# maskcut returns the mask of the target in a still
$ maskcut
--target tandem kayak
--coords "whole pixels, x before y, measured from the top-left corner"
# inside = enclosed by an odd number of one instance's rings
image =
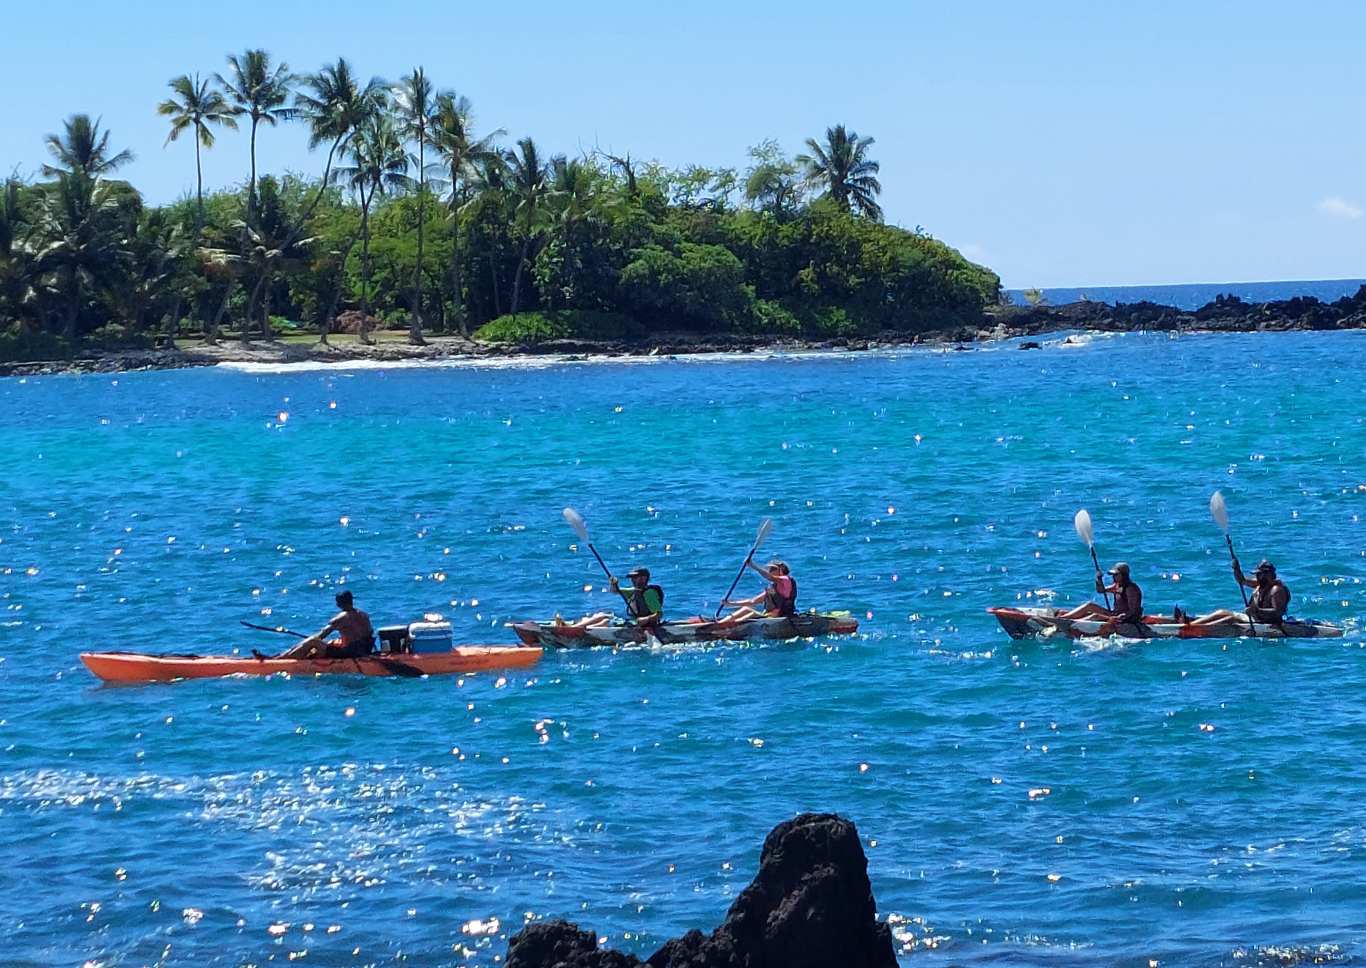
[[[237,675],[267,676],[279,673],[304,676],[325,675],[403,676],[460,674],[489,670],[530,666],[541,658],[542,648],[522,646],[460,646],[447,651],[396,655],[378,654],[352,659],[257,659],[250,656],[150,654],[125,652],[82,653],[80,659],[94,675],[107,682],[126,683],[164,682],[182,679],[213,678]]]
[[[858,622],[847,612],[818,613],[806,612],[790,617],[763,617],[737,622],[715,621],[698,617],[665,623],[653,630],[648,638],[646,630],[633,625],[619,624],[584,628],[529,621],[511,624],[522,643],[553,648],[576,648],[641,644],[653,640],[665,644],[723,641],[784,640],[832,635],[852,634],[858,630]]]
[[[1120,624],[1113,634],[1121,638],[1220,639],[1245,637],[1268,638],[1322,638],[1343,636],[1343,629],[1328,623],[1288,619],[1280,626],[1257,623],[1253,625],[1246,617],[1200,626],[1176,621],[1169,616],[1145,616],[1143,624]],[[996,617],[1003,629],[1014,639],[1032,636],[1060,634],[1073,638],[1097,636],[1104,622],[1096,619],[1080,620],[1056,619],[1063,610],[1047,608],[990,607],[986,610]]]

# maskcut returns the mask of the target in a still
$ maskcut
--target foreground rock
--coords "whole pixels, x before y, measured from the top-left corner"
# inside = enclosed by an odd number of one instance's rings
[[[562,920],[532,924],[509,940],[506,968],[697,968],[895,968],[897,963],[888,926],[876,920],[876,907],[867,873],[867,862],[854,824],[834,814],[802,814],[773,828],[763,844],[759,869],[752,883],[735,899],[721,925],[708,936],[694,930],[665,944],[645,962],[624,953],[599,949],[596,936]]]

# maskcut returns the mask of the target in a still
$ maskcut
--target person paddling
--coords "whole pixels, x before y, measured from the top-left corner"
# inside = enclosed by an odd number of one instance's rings
[[[1260,623],[1280,628],[1283,624],[1291,598],[1290,590],[1279,578],[1274,564],[1264,559],[1257,566],[1251,579],[1245,577],[1238,559],[1234,557],[1232,563],[1234,577],[1241,584],[1254,589],[1247,608],[1243,613],[1221,609],[1191,620],[1188,624],[1204,626],[1248,617],[1255,623]]]
[[[650,630],[656,629],[663,621],[664,592],[661,586],[651,583],[649,570],[643,567],[636,567],[627,574],[631,584],[624,590],[615,576],[609,576],[610,587],[613,592],[622,596],[626,604],[628,618],[626,623]],[[577,628],[589,628],[608,624],[616,618],[611,612],[599,612],[569,624],[556,616],[555,625]]]
[[[748,560],[745,565],[771,583],[761,594],[748,599],[724,600],[722,606],[739,606],[737,610],[724,618],[723,622],[738,622],[760,617],[783,617],[790,618],[796,614],[796,602],[797,586],[786,563],[775,559],[766,566],[760,566]],[[763,612],[758,611],[754,606],[763,605]]]
[[[310,658],[355,658],[369,655],[374,649],[374,632],[369,615],[355,607],[353,593],[349,590],[344,590],[336,594],[335,601],[341,611],[335,616],[316,634],[300,641],[297,645],[275,657],[295,659]],[[260,660],[268,657],[253,649],[253,655]],[[328,636],[334,632],[338,635],[337,639],[327,640]]]
[[[1113,579],[1113,584],[1105,586],[1101,573],[1097,572],[1095,576],[1096,591],[1113,595],[1114,609],[1107,608],[1094,602],[1089,602],[1056,616],[1056,619],[1106,619],[1097,633],[1102,636],[1109,636],[1122,624],[1143,625],[1143,598],[1141,588],[1132,581],[1130,567],[1126,562],[1118,562],[1108,573]]]

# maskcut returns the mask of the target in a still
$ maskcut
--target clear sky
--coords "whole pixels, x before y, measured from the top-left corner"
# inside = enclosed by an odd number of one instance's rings
[[[1105,2],[746,2],[428,3],[154,0],[80,0],[54,8],[29,0],[9,0],[2,21],[10,39],[1,63],[0,166],[31,174],[45,158],[42,139],[73,111],[102,115],[117,144],[138,155],[126,175],[154,201],[169,200],[193,187],[193,148],[187,139],[163,149],[166,126],[153,110],[176,73],[221,70],[226,53],[260,45],[302,72],[345,54],[361,72],[395,79],[418,63],[440,84],[470,96],[481,126],[535,137],[548,153],[602,147],[671,164],[744,165],[746,146],[773,137],[791,151],[835,121],[875,138],[888,220],[925,229],[996,269],[1011,287],[1366,277],[1366,62],[1366,5],[1358,2]],[[321,173],[298,128],[263,132],[259,151],[262,168]],[[247,138],[227,132],[205,161],[211,186],[245,180]]]

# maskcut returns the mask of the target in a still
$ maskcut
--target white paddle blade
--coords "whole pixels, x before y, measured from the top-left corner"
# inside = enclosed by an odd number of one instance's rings
[[[758,529],[754,546],[755,553],[764,544],[772,529],[772,524],[771,519],[765,518],[761,523]]]
[[[582,541],[586,542],[590,541],[586,523],[580,514],[572,508],[566,507],[562,513],[564,518],[574,530]]]
[[[1229,530],[1229,520],[1225,501],[1221,492],[1216,489],[1210,500],[1210,511],[1213,518],[1223,532],[1227,534]]]
[[[1077,533],[1082,542],[1089,547],[1093,545],[1093,526],[1091,517],[1086,509],[1081,509],[1076,514],[1074,518],[1074,525]]]

